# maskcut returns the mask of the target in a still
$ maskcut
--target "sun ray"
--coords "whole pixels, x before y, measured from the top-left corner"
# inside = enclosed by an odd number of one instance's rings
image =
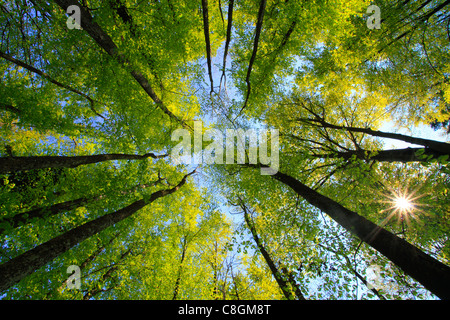
[[[428,194],[421,191],[422,185],[418,185],[414,188],[410,188],[410,182],[408,178],[401,184],[394,187],[387,184],[382,184],[384,190],[376,192],[380,195],[381,199],[375,201],[381,204],[385,204],[386,207],[379,211],[379,214],[387,213],[383,220],[379,224],[380,227],[384,227],[395,218],[397,224],[402,226],[402,230],[404,222],[408,227],[412,220],[418,220],[420,214],[428,214],[421,208],[427,205],[421,203],[420,199],[426,196]]]

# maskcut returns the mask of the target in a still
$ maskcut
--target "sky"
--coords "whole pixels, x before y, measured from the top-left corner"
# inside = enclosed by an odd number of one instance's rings
[[[450,142],[450,135],[448,135],[444,129],[434,130],[429,126],[421,124],[421,125],[407,129],[398,130],[396,126],[391,122],[387,122],[378,130],[383,132],[398,133],[413,136],[419,138],[434,140],[444,142]],[[382,140],[385,145],[385,149],[397,148],[418,147],[418,146],[398,140],[393,139],[389,139],[383,138]]]

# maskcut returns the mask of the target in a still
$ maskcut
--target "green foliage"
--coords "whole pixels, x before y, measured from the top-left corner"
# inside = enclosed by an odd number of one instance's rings
[[[411,243],[448,266],[449,262],[449,153],[434,157],[424,148],[415,153],[420,162],[377,161],[376,155],[390,147],[386,141],[368,134],[324,127],[322,120],[336,126],[380,129],[389,124],[392,132],[448,121],[450,59],[448,29],[448,8],[443,1],[377,1],[383,19],[380,30],[366,28],[368,1],[266,1],[259,41],[255,40],[260,1],[234,1],[232,20],[228,20],[228,2],[208,0],[209,28],[214,84],[212,93],[207,72],[203,14],[200,1],[175,1],[100,0],[80,2],[103,31],[111,38],[126,64],[106,52],[86,30],[67,29],[67,14],[53,1],[0,1],[0,157],[71,156],[115,153],[168,155],[177,142],[171,140],[172,132],[183,125],[162,111],[161,104],[147,93],[132,74],[138,71],[170,112],[187,123],[201,119],[206,127],[224,131],[229,128],[279,129],[281,171]],[[237,199],[242,199],[251,210],[258,237],[293,292],[296,284],[306,299],[430,299],[435,297],[378,252],[362,242],[286,186],[251,165],[201,165],[183,188],[154,202],[128,218],[74,246],[0,295],[1,299],[173,299],[207,299],[281,299],[285,298],[245,224]],[[0,260],[2,264],[45,242],[97,218],[119,210],[140,199],[150,200],[153,192],[173,188],[192,165],[175,165],[170,157],[159,159],[105,161],[71,168],[49,168],[0,174],[0,226],[6,230],[0,239]],[[18,214],[82,198],[88,199],[76,207],[57,214],[30,219],[15,229],[7,220]],[[68,289],[66,269],[71,265],[81,266],[81,290]],[[381,266],[381,281],[377,293],[364,283],[371,265]],[[410,197],[415,210],[402,216],[395,207],[395,197],[402,193]],[[227,64],[222,66],[228,24],[232,29]],[[247,75],[251,89],[246,107],[242,109],[249,89]],[[249,62],[256,49],[256,57],[250,71]]]

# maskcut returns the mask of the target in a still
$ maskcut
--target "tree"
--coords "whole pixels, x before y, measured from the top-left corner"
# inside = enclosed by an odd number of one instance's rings
[[[150,158],[158,159],[167,156],[167,155],[158,156],[152,153],[148,153],[144,155],[111,154],[106,154],[83,156],[71,156],[73,157],[55,156],[29,157],[5,157],[1,158],[2,171],[0,173],[5,173],[17,171],[47,168],[73,168],[81,165],[111,160],[140,160]]]
[[[184,185],[188,176],[194,172],[184,176],[180,182],[174,187],[170,189],[162,190],[152,193],[148,199],[143,199],[136,201],[124,208],[113,213],[108,214],[94,220],[90,221],[55,238],[5,263],[0,266],[3,277],[0,287],[1,290],[5,290],[10,286],[41,267],[56,257],[87,238],[92,236],[130,216],[140,209],[151,203],[157,199],[173,193]]]
[[[295,298],[301,300],[306,300],[298,287],[295,283],[295,280],[289,276],[289,272],[285,270],[279,270],[270,256],[259,237],[256,229],[254,224],[251,220],[248,210],[245,205],[242,201],[242,199],[239,199],[239,205],[244,212],[244,218],[247,225],[252,234],[254,240],[260,252],[263,256],[272,273],[285,297],[288,300],[292,300]],[[293,291],[291,290],[295,290],[295,296]],[[290,285],[292,286],[290,289]],[[282,271],[284,274],[283,276]]]
[[[407,273],[420,282],[428,289],[435,294],[443,299],[448,299],[448,287],[445,283],[450,280],[448,277],[449,273],[449,267],[426,254],[419,249],[411,245],[402,239],[374,224],[355,213],[326,198],[292,178],[278,171],[275,177],[278,180],[288,185],[309,202],[329,215],[342,226],[379,251]],[[432,280],[428,277],[432,274],[438,276]]]
[[[380,29],[367,27],[369,1],[230,1],[27,0],[0,2],[0,254],[1,299],[423,299],[448,298],[449,234],[449,142],[443,127],[448,119],[450,59],[448,26],[449,0],[378,1]],[[260,156],[255,163],[235,164],[177,163],[171,154],[179,142],[171,140],[175,129],[187,129],[197,157],[206,153],[212,142],[206,139],[206,132],[225,135],[227,129],[278,130],[279,146],[279,161],[279,171],[268,177],[259,174],[264,164]],[[71,289],[67,267],[76,265],[81,269],[81,289]],[[203,142],[199,149],[193,134],[195,121],[203,121]],[[437,131],[429,133],[418,129],[432,125]],[[370,271],[377,270],[377,282],[370,277]],[[250,147],[244,146],[249,160]]]

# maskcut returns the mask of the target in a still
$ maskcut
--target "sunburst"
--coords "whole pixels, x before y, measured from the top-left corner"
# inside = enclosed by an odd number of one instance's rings
[[[410,201],[406,198],[401,197],[396,199],[395,200],[395,207],[400,210],[408,212],[414,207]]]
[[[418,200],[427,194],[420,194],[419,191],[420,187],[414,190],[409,190],[408,187],[400,188],[396,190],[388,187],[389,194],[384,196],[386,200],[380,202],[385,203],[389,206],[379,213],[389,212],[388,216],[383,220],[383,225],[387,224],[392,218],[397,217],[397,222],[402,224],[402,226],[404,221],[409,225],[411,219],[418,219],[418,214],[424,211],[419,207],[423,206]]]
[[[405,192],[401,193],[394,192],[391,196],[389,202],[391,205],[388,210],[392,210],[391,216],[397,216],[401,221],[405,220],[408,224],[410,218],[416,218],[415,211],[420,204],[415,201],[420,198],[420,196],[416,196],[412,193],[408,194],[406,190]]]

